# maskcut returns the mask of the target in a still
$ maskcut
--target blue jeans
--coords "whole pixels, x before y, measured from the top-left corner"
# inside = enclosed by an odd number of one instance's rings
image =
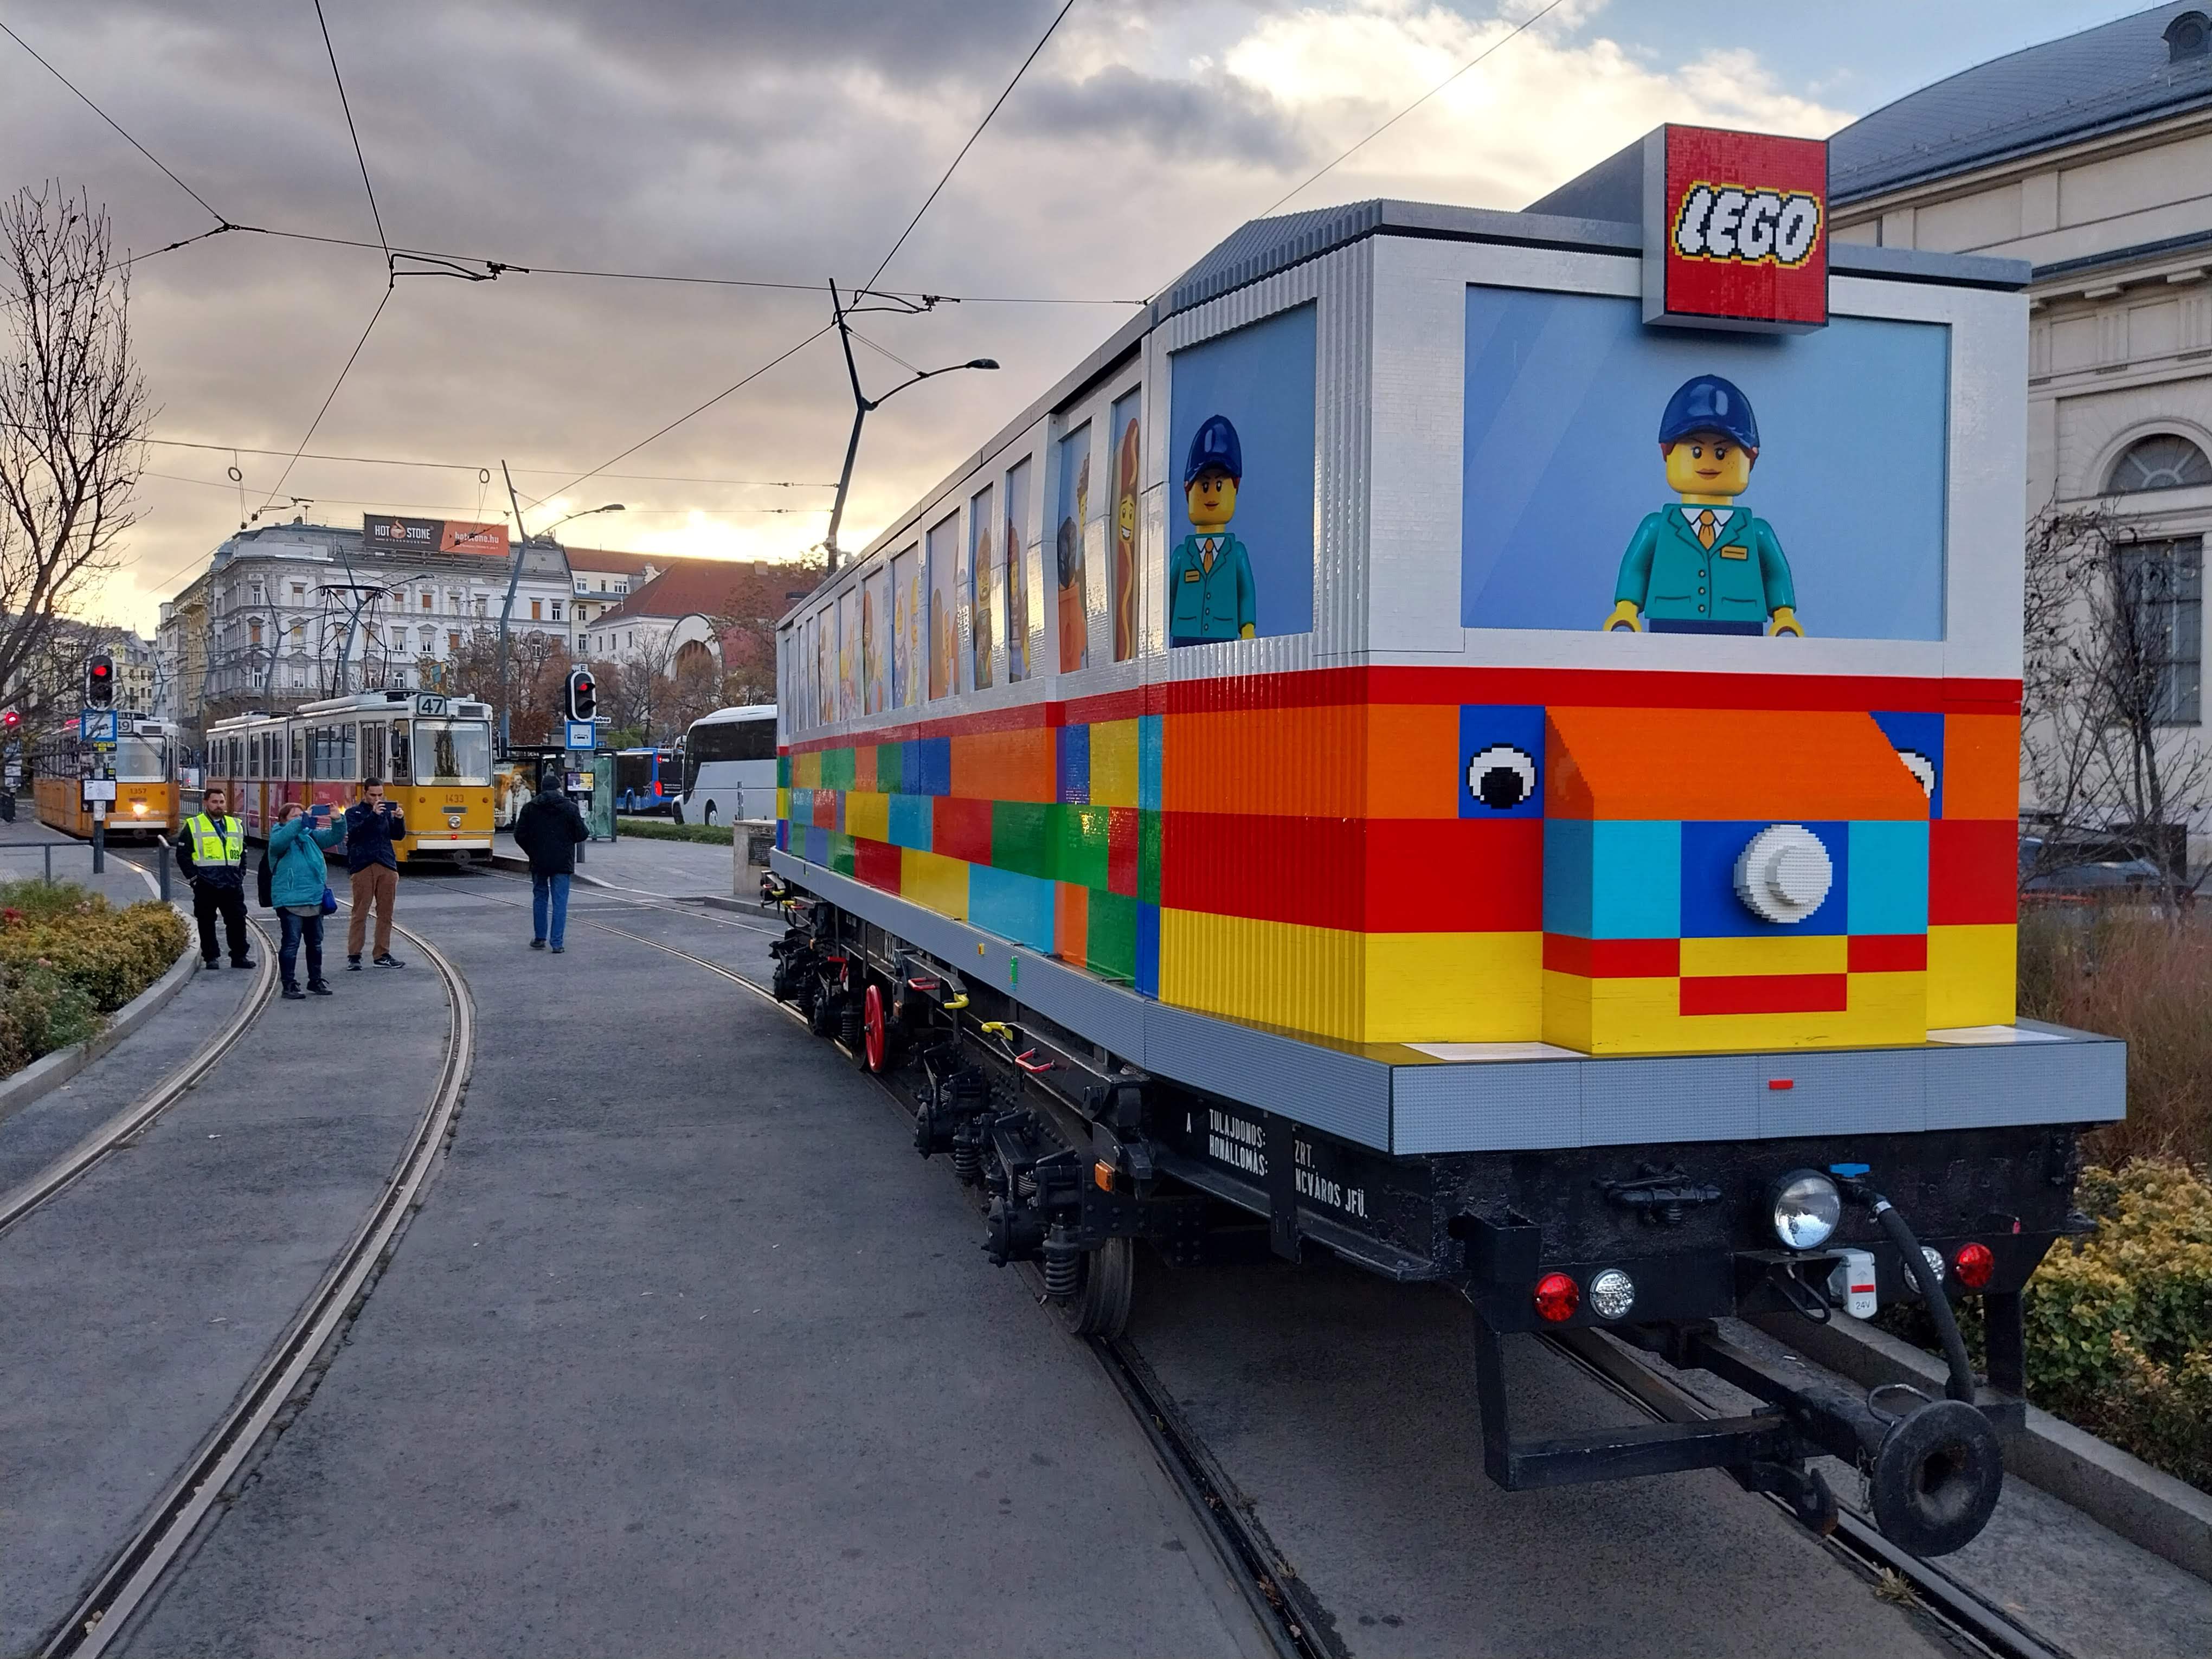
[[[322,950],[324,918],[319,913],[313,916],[300,916],[284,909],[279,912],[282,931],[279,957],[282,982],[288,987],[296,984],[295,967],[301,941],[305,939],[308,981],[314,983],[322,981]]]
[[[532,872],[532,896],[533,938],[546,939],[555,949],[563,947],[571,875],[564,872],[546,874]],[[550,907],[550,930],[548,911]]]

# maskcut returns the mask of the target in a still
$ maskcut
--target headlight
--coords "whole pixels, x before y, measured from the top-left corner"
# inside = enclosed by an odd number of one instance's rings
[[[1600,1318],[1608,1321],[1619,1320],[1626,1315],[1633,1304],[1636,1291],[1632,1279],[1625,1271],[1608,1267],[1596,1274],[1590,1281],[1589,1297],[1592,1310]]]
[[[1842,1200],[1834,1182],[1817,1170],[1802,1170],[1783,1176],[1771,1188],[1771,1213],[1774,1230],[1781,1243],[1790,1249],[1808,1250],[1819,1248],[1830,1238],[1840,1220]]]

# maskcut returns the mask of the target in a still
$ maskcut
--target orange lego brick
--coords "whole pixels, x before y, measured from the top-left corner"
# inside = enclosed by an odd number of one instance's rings
[[[2020,720],[2016,715],[1946,715],[1943,735],[1942,812],[1945,818],[2017,820],[2020,800]]]
[[[1049,803],[1057,797],[1057,751],[1054,731],[1037,726],[1021,729],[958,733],[951,738],[951,795],[969,799]]]
[[[1458,707],[1454,704],[1376,704],[1368,708],[1364,816],[1372,818],[1451,818],[1458,813]]]
[[[1173,714],[1165,718],[1163,736],[1163,806],[1169,811],[1348,817],[1363,817],[1366,775],[1367,708],[1355,704]]]
[[[1546,812],[1552,818],[1735,821],[1781,817],[1831,820],[1905,820],[1926,817],[1927,799],[1870,716],[1853,710],[1674,709],[1553,707],[1547,711]]]

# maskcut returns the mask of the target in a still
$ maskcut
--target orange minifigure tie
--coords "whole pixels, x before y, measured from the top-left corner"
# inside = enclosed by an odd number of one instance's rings
[[[1698,538],[1703,546],[1708,550],[1711,548],[1716,538],[1716,517],[1709,508],[1701,512],[1697,526]]]

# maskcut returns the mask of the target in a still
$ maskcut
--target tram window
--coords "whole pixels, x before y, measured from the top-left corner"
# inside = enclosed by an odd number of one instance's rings
[[[356,776],[356,724],[348,722],[337,728],[338,744],[337,777],[349,781]]]
[[[319,781],[327,775],[328,749],[327,745],[328,728],[309,727],[307,734],[307,746],[308,777],[310,781]]]
[[[385,776],[385,764],[386,753],[386,726],[383,722],[364,722],[360,729],[360,777],[364,781],[382,780]]]
[[[306,768],[306,728],[300,726],[291,726],[288,732],[289,757],[289,776],[295,781],[303,780]]]
[[[391,781],[396,783],[406,783],[411,780],[411,759],[408,726],[403,722],[393,722],[390,733]]]
[[[263,741],[260,734],[250,734],[247,742],[247,760],[246,776],[257,778],[262,775]]]

